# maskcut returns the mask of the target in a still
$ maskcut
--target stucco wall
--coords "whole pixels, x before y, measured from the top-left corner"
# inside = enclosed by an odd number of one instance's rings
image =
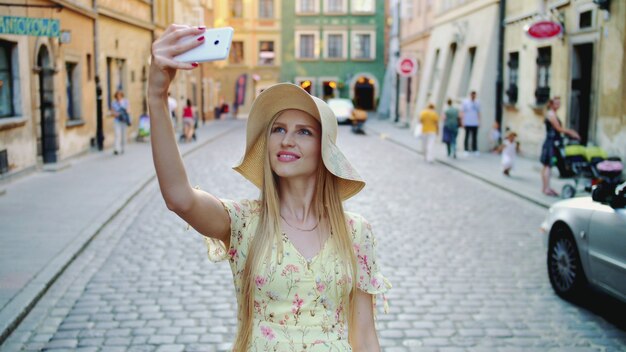
[[[148,61],[150,56],[150,50],[152,39],[152,35],[150,30],[137,26],[106,16],[101,16],[98,21],[99,70],[98,74],[101,78],[102,86],[104,92],[103,106],[104,114],[105,146],[112,146],[114,141],[114,120],[109,110],[106,93],[109,88],[114,93],[115,87],[107,87],[107,57],[125,60],[126,67],[123,79],[125,88],[124,93],[129,102],[129,112],[133,120],[133,125],[126,130],[129,137],[137,134],[138,118],[143,111],[143,101],[145,97]],[[142,73],[145,67],[145,75]]]
[[[557,114],[564,125],[569,128],[571,115],[570,106],[571,86],[574,45],[589,43],[593,44],[592,85],[588,143],[601,146],[608,154],[626,158],[626,113],[624,88],[626,60],[624,56],[625,42],[626,2],[612,1],[610,16],[606,17],[591,1],[580,1],[562,6],[556,10],[563,15],[566,31],[564,36],[546,41],[539,41],[529,38],[524,31],[524,27],[533,21],[532,16],[538,9],[537,5],[527,3],[507,6],[507,18],[509,22],[506,28],[505,41],[505,63],[510,52],[519,51],[518,100],[515,105],[505,105],[503,117],[504,126],[510,127],[517,132],[525,154],[530,157],[538,157],[545,135],[544,119],[545,107],[535,106],[534,92],[537,80],[537,47],[550,46],[552,50],[550,87],[550,96],[561,96],[562,105]],[[578,25],[579,12],[594,9],[593,24],[591,29],[579,30]],[[505,66],[505,90],[508,85],[508,68]]]
[[[482,1],[474,1],[465,7],[450,13],[445,13],[436,18],[429,40],[429,45],[418,97],[413,116],[413,124],[417,119],[420,112],[430,102],[436,104],[437,111],[441,113],[444,109],[445,101],[450,97],[458,107],[460,102],[468,96],[462,90],[463,85],[467,83],[467,92],[476,91],[481,105],[481,124],[479,130],[479,150],[486,150],[489,144],[488,133],[495,118],[494,97],[495,92],[498,6],[496,2]],[[476,48],[474,62],[469,82],[465,82],[467,61],[469,57],[469,50],[472,46]],[[451,54],[450,48],[452,43],[456,43],[456,49],[453,62],[448,66]],[[436,50],[439,50],[439,57],[435,64]],[[462,132],[459,141],[463,138]]]

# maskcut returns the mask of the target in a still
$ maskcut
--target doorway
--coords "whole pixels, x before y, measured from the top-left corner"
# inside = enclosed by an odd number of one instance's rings
[[[356,81],[354,88],[354,98],[356,107],[365,110],[374,110],[374,87],[373,80],[368,78],[364,76],[360,76]]]
[[[593,49],[593,43],[586,43],[573,46],[572,64],[571,71],[571,86],[569,117],[569,127],[579,133],[581,138],[581,144],[586,145],[589,141],[589,131],[591,116],[591,108]]]
[[[40,69],[39,74],[39,87],[40,117],[41,129],[40,150],[44,164],[57,162],[57,152],[58,146],[57,139],[54,103],[54,90],[53,79],[54,69],[52,66],[48,49],[43,45],[39,50],[37,58],[37,63]]]

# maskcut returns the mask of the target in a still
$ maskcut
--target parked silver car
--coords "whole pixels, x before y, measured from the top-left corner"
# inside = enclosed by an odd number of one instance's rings
[[[609,192],[599,188],[594,190],[591,197],[582,197],[561,201],[553,205],[541,226],[547,248],[547,268],[550,282],[555,292],[560,296],[567,299],[577,298],[590,285],[626,302],[626,181]]]

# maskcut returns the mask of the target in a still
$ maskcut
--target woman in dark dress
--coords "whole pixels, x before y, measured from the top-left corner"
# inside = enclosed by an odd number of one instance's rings
[[[547,106],[548,110],[546,114],[544,122],[546,127],[546,138],[543,144],[540,160],[543,165],[542,174],[542,189],[543,193],[549,196],[558,196],[557,192],[550,188],[550,184],[551,168],[553,164],[553,158],[556,154],[556,147],[557,143],[562,141],[562,134],[565,134],[574,139],[580,139],[579,134],[574,130],[563,127],[557,115],[557,112],[561,105],[560,97],[557,96],[550,99]]]

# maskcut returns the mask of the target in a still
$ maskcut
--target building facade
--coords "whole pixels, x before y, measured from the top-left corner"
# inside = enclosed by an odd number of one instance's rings
[[[481,119],[478,134],[478,150],[486,150],[489,146],[488,134],[495,119],[495,106],[494,102],[496,78],[499,6],[499,0],[441,0],[433,3],[433,23],[418,93],[413,117],[413,121],[417,120],[420,111],[430,103],[434,104],[438,112],[442,113],[447,99],[451,99],[457,106],[473,91],[477,92],[478,99],[481,103]],[[463,138],[462,132],[459,138]]]
[[[506,12],[505,53],[505,85],[503,125],[516,131],[527,155],[538,157],[545,135],[544,118],[547,100],[551,97],[560,96],[562,103],[558,115],[564,126],[576,130],[581,136],[582,144],[601,146],[610,155],[619,156],[625,161],[626,154],[626,3],[622,1],[611,1],[608,9],[602,9],[591,0],[540,0],[532,2],[507,2]],[[525,34],[525,28],[540,18],[562,23],[565,32],[557,38],[540,41],[531,38]]]
[[[214,2],[215,10],[214,27],[229,26],[235,28],[228,61],[215,62],[215,67],[212,84],[219,88],[219,93],[215,94],[218,102],[223,100],[230,108],[230,116],[247,116],[253,100],[262,90],[278,81],[280,66],[282,62],[280,54],[280,24],[281,12],[280,1],[274,0],[255,0],[247,1],[239,0],[231,1],[222,0]]]
[[[33,170],[39,166],[56,165],[58,161],[70,158],[88,150],[95,134],[96,122],[94,118],[95,106],[95,47],[93,42],[96,16],[91,6],[91,1],[64,2],[64,6],[54,1],[41,2],[40,7],[29,7],[26,2],[0,6],[1,11],[0,22],[0,178],[7,178],[24,171]]]
[[[154,28],[152,13],[152,3],[140,0],[123,1],[107,0],[97,0],[96,5],[96,36],[94,37],[96,45],[97,74],[100,80],[103,93],[104,127],[104,148],[114,145],[114,120],[111,106],[116,91],[122,91],[129,104],[129,113],[131,117],[133,127],[126,129],[127,139],[136,136],[139,116],[147,112],[146,95],[149,64]]]
[[[307,1],[283,1],[282,36],[282,54],[283,58],[280,80],[299,84],[313,95],[326,99],[332,97],[352,98],[356,106],[368,110],[374,110],[378,104],[384,72],[387,4],[385,0],[317,0]]]
[[[27,1],[17,1],[1,5],[0,26],[0,180],[42,168],[53,170],[63,167],[67,159],[83,154],[96,147],[110,148],[114,140],[114,118],[110,109],[116,91],[121,90],[128,99],[132,125],[126,132],[129,140],[137,136],[139,116],[147,113],[146,94],[152,42],[165,31],[168,25],[175,22],[213,27],[213,0],[154,1],[134,0],[124,1],[108,0],[41,1],[34,5]],[[179,118],[185,101],[188,97],[196,107],[200,119],[211,119],[219,94],[219,86],[213,78],[214,64],[208,63],[195,70],[180,72],[172,86],[173,96],[179,100]]]
[[[203,63],[196,69],[192,70],[186,70],[178,72],[175,79],[170,88],[170,93],[177,101],[176,117],[178,122],[176,126],[182,126],[182,111],[188,99],[190,101],[199,121],[205,121],[213,118],[213,108],[215,103],[212,98],[215,94],[212,90],[216,88],[208,83],[213,71],[214,63],[213,62]],[[173,20],[164,25],[167,27],[170,23],[177,23],[195,26],[205,26],[211,29],[213,21],[213,6],[212,1],[206,0],[181,0],[174,2],[170,1],[166,1],[167,6],[171,7]]]
[[[399,3],[401,7],[400,16],[401,22],[400,31],[400,57],[414,59],[417,65],[417,70],[413,76],[400,78],[399,91],[398,97],[399,101],[398,107],[402,120],[407,120],[411,113],[417,109],[416,105],[419,91],[421,78],[424,74],[424,64],[426,59],[433,20],[433,0],[407,0]]]

